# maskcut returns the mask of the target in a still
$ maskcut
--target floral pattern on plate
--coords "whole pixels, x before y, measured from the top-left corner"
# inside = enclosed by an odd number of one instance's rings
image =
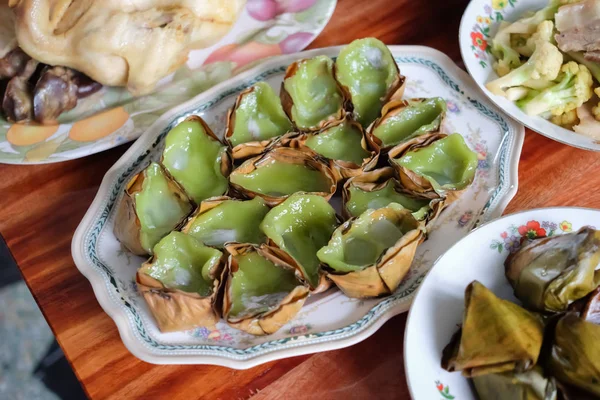
[[[505,231],[500,234],[501,240],[493,240],[490,245],[491,249],[496,250],[500,253],[506,250],[511,253],[518,251],[524,241],[538,238],[549,237],[556,234],[572,232],[572,223],[566,220],[560,222],[531,220],[519,225],[512,225]]]
[[[217,44],[207,49],[191,51],[188,63],[175,72],[170,81],[150,95],[134,98],[123,88],[106,88],[87,98],[80,100],[76,108],[61,115],[57,126],[44,126],[12,124],[0,118],[0,163],[23,164],[52,163],[82,157],[112,148],[135,139],[148,129],[165,111],[192,98],[207,89],[245,70],[265,58],[300,51],[310,44],[326,25],[334,11],[337,0],[256,1],[249,0],[238,21],[229,33]]]

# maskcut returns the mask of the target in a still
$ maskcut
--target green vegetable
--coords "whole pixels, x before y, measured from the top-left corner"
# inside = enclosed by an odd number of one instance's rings
[[[291,196],[279,205],[273,208],[266,216],[261,224],[261,229],[273,243],[288,254],[297,264],[304,278],[313,290],[318,286],[320,277],[319,270],[319,260],[316,252],[327,243],[337,225],[337,220],[335,211],[324,197],[314,195],[297,193]]]
[[[156,243],[176,227],[191,211],[191,204],[177,192],[177,188],[175,186],[165,174],[162,167],[156,163],[151,163],[143,172],[144,178],[141,190],[134,194],[136,212],[140,223],[140,242],[142,247],[150,254]]]
[[[144,269],[144,273],[161,282],[165,287],[191,293],[196,293],[202,296],[209,296],[213,291],[213,272],[219,265],[222,255],[219,250],[205,246],[193,237],[180,232],[175,231],[163,238],[154,248],[154,257],[151,263]]]
[[[355,40],[341,50],[336,62],[336,79],[350,92],[352,103],[354,107],[353,112],[354,118],[364,127],[369,126],[379,115],[384,102],[397,90],[401,83],[398,67],[391,53],[385,44],[373,37]]]
[[[258,197],[247,201],[230,199],[203,202],[198,213],[190,218],[183,231],[201,241],[206,245],[222,248],[225,243],[232,242],[260,244],[266,240],[259,228],[260,223],[269,210],[262,198]]]
[[[292,129],[292,124],[284,112],[279,98],[268,83],[264,82],[259,82],[250,88],[242,92],[238,97],[229,117],[228,128],[225,136],[234,147],[247,142],[268,140],[286,133]]]
[[[333,75],[333,61],[326,56],[318,56],[313,58],[299,61],[289,66],[284,81],[282,95],[282,102],[287,114],[300,130],[317,130],[323,127],[327,122],[340,119],[343,114],[344,96]]]
[[[165,147],[162,158],[162,163],[167,170],[197,204],[207,198],[224,194],[228,188],[228,182],[223,170],[223,157],[227,157],[226,148],[216,137],[199,117],[193,117],[178,125],[169,132],[165,139]]]

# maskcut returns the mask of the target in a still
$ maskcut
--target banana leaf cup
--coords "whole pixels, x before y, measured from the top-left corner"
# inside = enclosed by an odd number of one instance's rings
[[[115,217],[114,234],[121,244],[134,254],[142,256],[152,254],[152,250],[158,241],[182,223],[191,212],[193,208],[190,199],[177,183],[170,178],[168,174],[160,164],[152,163],[133,177],[126,186],[124,196],[118,204]]]
[[[379,149],[364,132],[360,124],[347,117],[331,125],[319,132],[315,133],[294,134],[282,137],[277,145],[299,149],[307,148],[328,160],[332,169],[336,173],[338,181],[347,178],[359,175],[374,168],[377,164],[379,157]]]
[[[385,167],[376,170],[370,171],[349,179],[344,184],[342,193],[343,203],[342,214],[345,219],[357,217],[368,209],[376,209],[388,206],[391,203],[397,203],[410,210],[415,218],[423,223],[425,227],[431,226],[444,208],[445,203],[443,198],[430,199],[423,197],[419,197],[405,191],[395,177],[393,168]]]
[[[266,335],[274,333],[294,317],[302,307],[309,294],[309,289],[296,278],[296,271],[287,264],[272,258],[267,252],[265,245],[257,246],[245,244],[230,244],[225,247],[229,255],[224,283],[223,306],[223,317],[229,325],[254,335]]]
[[[433,198],[445,198],[447,206],[456,200],[469,185],[473,182],[478,164],[477,154],[468,148],[461,134],[448,135],[437,133],[432,133],[419,136],[395,147],[389,151],[390,163],[395,169],[402,185],[407,191],[421,197]]]
[[[338,224],[339,220],[334,210],[325,198],[313,194],[301,193],[296,193],[277,206],[270,210],[263,220],[260,227],[268,239],[265,253],[278,262],[282,262],[298,272],[299,279],[307,285],[313,293],[318,293],[330,288],[330,283],[323,274],[317,252],[321,247],[325,246]]]
[[[515,253],[509,256],[505,263],[505,274],[513,288],[516,297],[529,309],[556,313],[566,311],[570,304],[588,295],[600,285],[600,271],[596,270],[600,260],[600,232],[587,226],[576,232],[528,241]]]
[[[472,378],[473,385],[478,396],[479,400],[556,400],[558,395],[558,390],[556,382],[554,378],[544,376],[544,370],[540,367],[536,365],[533,369],[522,372],[512,372],[494,373],[476,376]]]
[[[154,256],[142,265],[137,273],[136,278],[138,289],[144,298],[161,332],[170,332],[191,329],[198,326],[214,326],[219,319],[218,308],[218,294],[226,257],[221,251],[204,245],[194,238],[181,232],[174,231],[161,240],[154,248]]]
[[[575,313],[566,313],[557,323],[552,336],[552,346],[547,366],[549,372],[561,382],[575,387],[596,396],[596,398],[600,397],[600,344],[600,325],[595,324],[578,317]]]
[[[443,351],[441,367],[449,371],[462,371],[462,376],[471,377],[495,373],[510,372],[522,372],[532,369],[538,360],[544,337],[544,325],[540,316],[536,315],[509,301],[498,298],[492,292],[479,282],[474,281],[465,289],[465,308],[462,327],[452,338],[450,342]]]
[[[383,105],[392,99],[401,99],[404,92],[406,78],[402,76],[393,56],[386,45],[374,37],[355,40],[343,48],[336,60],[334,70],[336,79],[344,89],[353,106],[353,118],[366,128],[379,116]]]
[[[291,131],[293,127],[291,122],[283,110],[279,97],[266,82],[259,82],[239,94],[233,107],[228,111],[227,126],[225,133],[225,140],[232,149],[233,160],[241,160],[258,155],[265,151],[274,140]]]
[[[373,140],[381,147],[382,151],[387,151],[397,145],[424,134],[433,133],[438,133],[441,131],[446,114],[447,107],[444,99],[437,97],[435,98],[419,98],[403,100],[396,100],[385,104],[381,112],[381,117],[374,121],[368,130],[369,134],[373,136]]]
[[[263,199],[259,197],[249,200],[239,200],[223,196],[208,199],[202,202],[192,215],[188,218],[181,231],[197,239],[206,245],[223,249],[227,243],[232,242],[254,244],[258,245],[265,242],[266,238],[259,228],[261,221],[269,210]]]
[[[208,198],[226,194],[228,190],[228,177],[232,169],[232,160],[228,148],[212,131],[203,119],[197,116],[190,116],[171,130],[165,137],[165,147],[160,161],[170,175],[184,190],[193,201],[197,204]]]
[[[281,102],[284,110],[297,129],[302,132],[317,132],[343,119],[346,114],[346,108],[350,106],[346,94],[333,75],[334,63],[329,57],[322,55],[309,59],[305,59],[295,62],[288,66],[280,91]]]
[[[327,161],[308,149],[297,149],[282,147],[275,147],[262,155],[247,160],[239,167],[234,170],[230,176],[230,184],[236,194],[246,198],[262,197],[269,206],[274,206],[282,202],[291,195],[298,192],[304,192],[313,193],[328,199],[335,193],[337,186],[336,175],[329,166]]]
[[[369,209],[357,218],[349,220],[336,229],[328,243],[317,252],[318,259],[325,265],[323,269],[328,277],[349,297],[358,298],[375,297],[392,294],[396,289],[410,268],[417,248],[423,238],[423,232],[419,223],[412,215],[410,211],[395,203],[391,203],[385,207],[375,210]]]

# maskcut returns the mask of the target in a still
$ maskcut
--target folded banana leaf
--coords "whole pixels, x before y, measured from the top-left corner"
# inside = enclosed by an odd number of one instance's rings
[[[376,209],[384,207],[392,203],[397,203],[410,210],[416,219],[423,222],[426,227],[430,226],[436,219],[444,208],[445,201],[441,198],[433,199],[419,197],[405,191],[401,184],[394,177],[394,170],[390,167],[386,167],[367,172],[347,180],[343,187],[343,206],[342,213],[345,218],[357,217],[368,209]]]
[[[393,293],[409,270],[417,248],[423,237],[421,226],[408,210],[396,203],[392,203],[376,210],[369,209],[359,216],[346,222],[335,230],[328,244],[317,252],[318,259],[325,265],[324,270],[329,278],[349,297],[357,298],[376,297]]]
[[[309,294],[309,290],[296,277],[296,271],[286,264],[270,257],[265,250],[265,244],[259,247],[246,244],[230,244],[225,247],[230,255],[228,261],[225,281],[223,303],[223,316],[229,325],[233,327],[255,335],[264,335],[274,333],[295,316],[301,308]]]
[[[280,96],[283,109],[299,131],[306,132],[316,132],[344,118],[348,101],[346,94],[334,77],[333,68],[333,61],[327,56],[322,55],[309,59],[305,59],[295,62],[288,66],[284,80],[281,87]]]
[[[284,136],[276,144],[294,148],[301,148],[306,147],[330,161],[331,168],[336,172],[338,180],[358,175],[375,167],[379,158],[379,149],[376,144],[371,141],[369,136],[365,134],[360,124],[350,119],[348,114],[345,118],[316,133],[293,134]]]
[[[560,312],[566,310],[571,303],[584,297],[597,288],[600,283],[600,271],[596,270],[600,260],[600,232],[588,227],[584,227],[577,232],[533,240],[527,243],[518,251],[510,256],[505,263],[505,274],[514,289],[515,296],[529,309],[540,311]]]
[[[235,104],[229,111],[225,139],[232,148],[233,158],[237,160],[260,154],[271,143],[273,139],[281,136],[292,130],[292,125],[281,105],[279,98],[267,82],[258,82],[253,86],[241,92],[237,98]]]
[[[213,326],[219,319],[216,306],[219,285],[222,279],[221,275],[224,267],[225,257],[221,251],[205,246],[193,237],[180,232],[174,231],[162,239],[154,248],[154,256],[148,261],[144,263],[138,271],[136,277],[138,289],[143,296],[161,331],[168,332],[191,329],[198,326]]]
[[[208,198],[225,194],[228,189],[228,177],[232,168],[231,156],[227,148],[213,132],[203,119],[197,116],[190,116],[171,130],[165,137],[165,147],[162,154],[161,162],[165,169],[170,175],[185,191],[192,200],[197,204]]]
[[[557,400],[558,391],[554,379],[545,377],[541,367],[537,366],[532,369],[521,373],[515,372],[492,373],[473,377],[472,381],[477,393],[479,400]]]
[[[397,145],[413,138],[424,134],[440,132],[446,113],[446,103],[444,99],[438,97],[434,98],[422,98],[392,101],[384,105],[381,115],[369,128],[369,132],[375,139],[378,145],[384,150],[388,150]]]
[[[580,318],[574,313],[567,313],[557,323],[554,333],[551,354],[547,366],[549,371],[560,381],[600,397],[600,326]]]
[[[451,371],[461,371],[464,376],[471,377],[494,373],[509,372],[507,371],[522,372],[532,369],[537,362],[543,340],[544,330],[544,325],[540,317],[509,301],[498,298],[488,289],[478,281],[474,281],[465,289],[465,308],[461,330],[455,334],[444,350],[442,358],[442,368]]]
[[[405,77],[401,75],[398,67],[390,51],[384,43],[374,38],[365,38],[355,40],[343,48],[336,60],[334,72],[337,80],[348,94],[353,106],[353,117],[366,129],[380,114],[383,105],[393,98],[401,99],[404,91]]]
[[[298,192],[314,193],[328,199],[334,194],[337,187],[337,176],[331,169],[328,162],[308,148],[296,149],[284,147],[275,147],[262,155],[247,160],[230,174],[230,183],[234,191],[239,195],[246,198],[262,197],[268,205],[274,206],[282,202],[291,195]]]
[[[148,167],[132,178],[126,186],[124,195],[117,207],[114,229],[115,236],[128,250],[137,255],[145,255],[152,254],[152,250],[158,241],[178,226],[192,211],[191,201],[177,183],[172,180],[162,166],[156,163],[151,163]]]
[[[181,231],[194,237],[206,245],[219,248],[223,248],[226,243],[233,242],[255,244],[265,243],[266,238],[259,228],[260,223],[269,210],[263,199],[259,197],[249,200],[243,200],[233,199],[229,197],[222,196],[205,200],[188,219]]]
[[[431,198],[445,197],[448,204],[457,199],[464,190],[473,182],[477,168],[478,162],[477,154],[468,148],[461,134],[454,134],[448,135],[435,133],[418,136],[389,150],[390,163],[396,170],[403,186],[410,192],[420,196]]]

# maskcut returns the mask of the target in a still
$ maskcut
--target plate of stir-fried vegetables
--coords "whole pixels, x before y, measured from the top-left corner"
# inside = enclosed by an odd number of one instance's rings
[[[459,36],[461,51],[467,69],[482,90],[509,115],[533,130],[560,142],[584,149],[600,151],[600,0],[472,0],[462,18]]]

